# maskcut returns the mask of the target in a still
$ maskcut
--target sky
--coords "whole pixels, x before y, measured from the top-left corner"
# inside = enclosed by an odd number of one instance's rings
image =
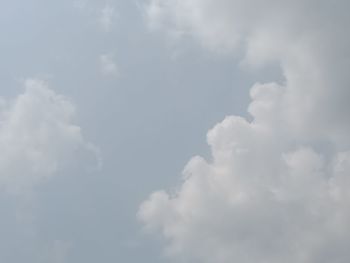
[[[284,1],[266,0],[120,0],[0,1],[0,25],[1,39],[0,82],[0,261],[8,263],[91,263],[95,262],[210,263],[295,263],[346,263],[350,260],[349,245],[350,196],[347,190],[350,186],[350,126],[349,53],[350,39],[347,27],[349,21],[347,1],[305,0]]]

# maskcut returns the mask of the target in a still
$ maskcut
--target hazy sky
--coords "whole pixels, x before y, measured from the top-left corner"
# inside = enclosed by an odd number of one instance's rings
[[[350,39],[348,29],[349,21],[347,1],[300,0],[277,2],[273,0],[120,0],[0,1],[1,58],[0,63],[0,210],[0,263],[91,263],[95,262],[252,263],[310,263],[349,263],[350,221],[350,154],[349,53]]]

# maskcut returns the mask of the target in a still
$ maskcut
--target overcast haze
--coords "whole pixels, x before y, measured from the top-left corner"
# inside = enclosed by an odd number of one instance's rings
[[[296,263],[349,263],[350,177],[350,126],[349,53],[350,39],[348,29],[349,21],[347,1],[299,0],[278,2],[273,0],[120,0],[0,1],[1,58],[0,65],[0,210],[0,261],[8,263],[91,263],[95,262],[250,263]]]

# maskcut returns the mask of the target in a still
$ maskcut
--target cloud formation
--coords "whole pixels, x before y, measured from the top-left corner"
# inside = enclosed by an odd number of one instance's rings
[[[99,61],[101,73],[105,75],[116,76],[120,75],[119,74],[119,71],[117,66],[113,58],[113,55],[109,54],[103,54],[99,56]]]
[[[25,81],[25,88],[24,92],[12,101],[3,99],[0,108],[0,188],[11,193],[20,194],[34,186],[38,183],[54,175],[62,173],[74,162],[79,162],[85,156],[90,155],[97,156],[96,148],[90,143],[83,138],[80,127],[74,124],[75,109],[73,104],[67,99],[48,88],[47,83],[39,80],[30,79]]]
[[[275,1],[211,0],[150,0],[146,11],[151,27],[160,29],[195,39],[204,47],[212,51],[240,57],[245,65],[262,67],[269,63],[279,63],[285,80],[281,83],[257,83],[250,89],[251,101],[248,110],[252,117],[252,121],[236,116],[229,116],[208,132],[207,140],[212,152],[211,161],[196,156],[186,165],[182,186],[173,193],[162,191],[155,192],[141,206],[138,215],[148,229],[158,232],[167,240],[167,251],[182,262],[214,262],[227,263],[236,262],[316,262],[348,262],[350,255],[346,247],[350,240],[350,232],[347,225],[350,219],[350,197],[346,189],[350,187],[350,141],[348,135],[350,131],[348,116],[350,111],[348,84],[350,80],[347,72],[350,62],[347,49],[350,43],[347,31],[350,17],[345,12],[349,7],[346,1],[285,1],[280,3]]]
[[[115,9],[112,7],[108,5],[105,5],[101,10],[99,16],[99,23],[105,32],[107,32],[111,31],[116,14],[115,13]]]

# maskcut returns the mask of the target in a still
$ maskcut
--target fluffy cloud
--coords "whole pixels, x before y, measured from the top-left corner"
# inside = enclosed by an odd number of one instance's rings
[[[317,127],[328,135],[329,129],[336,129],[339,133],[348,128],[347,115],[350,109],[347,99],[349,95],[348,83],[350,78],[346,71],[350,63],[346,55],[350,40],[348,36],[346,25],[350,22],[346,13],[347,1],[334,2],[310,0],[284,1],[280,3],[270,0],[264,2],[252,0],[245,1],[241,0],[221,0],[217,1],[209,0],[191,0],[187,1],[173,0],[151,0],[146,11],[152,27],[162,28],[167,32],[181,32],[177,35],[189,36],[197,40],[201,45],[217,52],[233,53],[243,57],[242,63],[252,66],[259,66],[269,63],[280,63],[286,82],[281,84],[285,87],[285,93],[283,97],[285,114],[292,127],[300,128],[306,132],[306,126],[310,126],[315,133]]]
[[[13,101],[2,100],[0,111],[0,185],[1,189],[12,193],[19,194],[26,191],[40,182],[56,174],[63,173],[67,167],[89,155],[97,157],[97,151],[93,145],[85,141],[81,133],[80,127],[74,124],[75,109],[72,103],[64,97],[56,94],[53,90],[49,89],[46,83],[42,81],[29,79],[25,83],[25,91]]]
[[[173,193],[162,191],[156,192],[140,206],[139,217],[149,229],[159,232],[168,242],[167,251],[184,262],[277,262],[348,262],[350,255],[346,247],[350,240],[350,232],[347,227],[350,217],[350,195],[346,192],[350,185],[350,148],[348,115],[350,111],[347,69],[350,63],[347,48],[350,43],[347,31],[349,20],[346,1],[285,1],[280,3],[275,1],[207,0],[151,0],[147,8],[147,13],[151,26],[193,38],[210,50],[242,56],[242,63],[251,66],[263,66],[269,63],[279,63],[285,79],[283,83],[256,83],[250,91],[252,101],[248,109],[252,117],[251,121],[235,116],[229,116],[209,131],[207,138],[212,154],[211,161],[196,156],[186,165],[182,186]]]

